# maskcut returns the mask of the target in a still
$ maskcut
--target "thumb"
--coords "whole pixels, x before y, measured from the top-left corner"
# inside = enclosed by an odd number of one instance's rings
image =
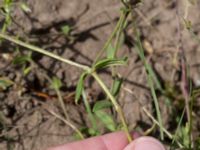
[[[165,150],[164,146],[156,139],[152,137],[146,136],[144,136],[136,139],[132,142],[126,146],[124,150]]]

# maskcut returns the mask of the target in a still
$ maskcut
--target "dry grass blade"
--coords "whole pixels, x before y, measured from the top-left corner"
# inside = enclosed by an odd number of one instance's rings
[[[48,109],[46,109],[49,113],[57,118],[62,121],[67,125],[71,127],[80,137],[82,139],[84,139],[84,137],[82,133],[75,127],[77,126],[75,126],[69,121],[63,118],[57,114],[53,111]]]
[[[157,125],[161,128],[162,128],[163,132],[171,139],[173,139],[173,135],[163,127],[161,127],[159,123],[148,111],[144,106],[143,109],[143,110],[150,119]],[[176,141],[180,148],[183,148],[182,144],[177,141]]]

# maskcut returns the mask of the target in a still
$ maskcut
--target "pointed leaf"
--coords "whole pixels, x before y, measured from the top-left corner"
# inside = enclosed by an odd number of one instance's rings
[[[29,67],[24,68],[23,73],[26,77],[27,73],[28,75],[31,70],[32,69],[30,65]]]
[[[87,74],[85,71],[80,77],[76,87],[75,101],[75,103],[79,103],[78,102],[81,96],[83,89],[83,85],[84,87],[83,83],[85,78],[86,78]]]
[[[69,25],[65,25],[61,27],[61,31],[62,29],[63,34],[68,35],[69,35],[71,29]]]
[[[116,130],[116,126],[114,120],[113,121],[112,116],[101,110],[97,111],[96,110],[95,114],[105,126],[105,127],[111,131],[115,131]]]
[[[52,86],[51,84],[52,88],[59,89],[60,89],[60,88],[62,85],[62,83],[60,79],[56,77],[53,77],[52,82]]]
[[[93,112],[95,112],[103,109],[108,108],[112,106],[112,103],[110,101],[106,100],[102,100],[97,102],[96,102],[93,108]]]
[[[123,81],[122,78],[116,77],[114,80],[112,87],[112,88],[111,92],[113,96],[117,96],[117,95],[119,92]]]
[[[115,50],[115,48],[111,45],[113,44],[109,44],[106,50],[107,54],[107,58],[114,58]]]
[[[107,68],[105,67],[114,66],[125,65],[126,63],[127,58],[123,58],[125,59],[105,59],[101,60],[95,64],[94,68],[97,70],[98,69]]]
[[[26,55],[22,56],[20,56],[16,57],[13,61],[13,64],[20,65],[27,63],[25,62],[30,62],[31,60],[30,56]]]
[[[119,49],[124,45],[125,41],[125,33],[123,32],[121,32],[117,45],[117,49]]]
[[[6,89],[13,84],[15,83],[9,79],[5,77],[0,77],[0,89],[5,90]]]
[[[20,6],[23,11],[27,13],[31,13],[32,12],[28,5],[25,3],[21,3],[21,5]]]

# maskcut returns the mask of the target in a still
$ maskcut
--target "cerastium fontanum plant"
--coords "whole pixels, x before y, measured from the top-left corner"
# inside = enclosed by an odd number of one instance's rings
[[[133,140],[129,132],[124,115],[122,109],[109,89],[104,83],[97,73],[97,70],[110,67],[122,65],[125,65],[127,60],[126,58],[116,58],[116,53],[119,48],[119,44],[120,36],[122,33],[126,25],[128,16],[131,13],[129,3],[123,0],[122,1],[125,7],[123,8],[122,9],[122,13],[120,18],[116,26],[116,27],[111,35],[103,48],[97,56],[94,63],[93,63],[91,67],[72,61],[54,54],[41,48],[32,45],[7,35],[0,33],[0,37],[3,39],[10,41],[23,47],[27,48],[31,50],[45,55],[51,57],[60,61],[78,68],[81,68],[83,71],[79,79],[76,90],[75,102],[77,103],[84,92],[84,80],[87,76],[91,76],[98,82],[100,86],[106,94],[109,100],[110,100],[118,114],[122,125],[127,137],[129,142]],[[110,51],[107,58],[100,59],[102,55],[103,52],[108,48],[112,41],[116,36],[115,45],[111,52]]]
[[[82,98],[91,122],[94,130],[94,135],[96,135],[95,132],[98,132],[96,122],[93,113],[96,115],[101,117],[102,113],[105,117],[105,113],[99,110],[99,108],[107,106],[111,107],[107,100],[109,100],[114,107],[120,119],[121,123],[129,141],[129,142],[133,140],[129,132],[123,112],[121,107],[118,103],[116,99],[116,95],[119,91],[121,81],[118,77],[114,66],[126,65],[127,61],[127,57],[120,58],[116,57],[117,51],[120,47],[121,38],[126,27],[128,23],[128,18],[132,12],[137,3],[131,4],[126,0],[121,0],[124,6],[121,10],[121,14],[116,26],[107,41],[103,47],[99,52],[96,57],[93,64],[91,66],[87,66],[70,60],[59,56],[43,49],[21,41],[16,38],[9,36],[4,34],[5,32],[0,33],[0,38],[10,41],[21,46],[50,57],[83,70],[79,78],[77,85],[75,99],[75,101],[77,104],[82,96]],[[140,35],[135,24],[133,16],[132,15],[131,22],[132,20],[135,36],[135,43],[136,50],[140,58],[144,65],[147,75],[148,82],[153,99],[156,110],[157,117],[158,121],[151,116],[145,109],[145,111],[152,120],[160,129],[161,140],[162,138],[163,140],[164,134],[175,142],[180,146],[178,147],[183,147],[181,143],[170,133],[163,127],[162,123],[161,114],[159,108],[157,96],[155,90],[156,88],[163,94],[163,90],[151,66],[147,61],[144,54],[144,50],[140,39]],[[106,101],[101,101],[91,109],[84,89],[84,81],[88,76],[92,76],[100,86],[107,96]],[[59,116],[51,110],[48,110],[50,113],[64,122],[72,128],[82,139],[84,138],[82,134],[70,121],[65,121],[69,118],[64,106],[63,101],[59,89],[61,85],[59,80],[55,78],[51,80],[52,86],[55,90],[58,96],[59,101],[64,114],[65,119]],[[111,67],[113,80],[111,88],[107,87],[99,76],[97,70],[108,68]],[[111,126],[107,127],[112,131],[115,129]],[[102,58],[102,54],[106,52],[106,57]],[[134,1],[138,3],[138,0]]]

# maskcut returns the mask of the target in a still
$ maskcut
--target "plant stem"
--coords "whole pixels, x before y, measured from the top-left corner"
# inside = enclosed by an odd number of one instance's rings
[[[113,31],[108,39],[103,47],[99,52],[97,55],[97,56],[94,61],[94,64],[97,62],[102,55],[103,53],[108,47],[114,37],[119,29],[121,25],[122,19],[124,16],[123,11],[118,21],[116,27],[115,25],[114,31]]]
[[[157,80],[157,78],[151,66],[147,61],[144,54],[144,50],[140,39],[139,33],[136,29],[136,25],[134,24],[133,28],[136,34],[136,51],[137,51],[139,56],[142,61],[143,61],[144,65],[147,75],[148,83],[151,91],[151,95],[152,95],[156,111],[156,113],[160,126],[160,136],[163,141],[164,139],[163,128],[162,117],[161,119],[161,114],[158,101],[154,85],[154,81],[153,83],[154,80],[156,84],[158,89],[162,91],[162,90],[159,80]]]
[[[171,139],[173,139],[173,135],[162,126],[160,126],[160,123],[149,113],[145,107],[143,107],[143,110],[150,119],[157,125],[161,128],[162,128],[162,129],[167,136]],[[178,141],[174,141],[180,146],[178,147],[183,148],[183,145]]]
[[[57,118],[61,120],[67,125],[71,127],[80,137],[82,139],[84,139],[84,137],[82,133],[70,122],[60,116],[51,110],[47,109],[48,112]]]
[[[114,106],[116,110],[117,111],[121,121],[124,128],[124,130],[128,139],[129,142],[133,141],[132,140],[132,138],[129,132],[128,127],[126,123],[124,115],[122,110],[118,103],[116,101],[112,94],[111,94],[109,90],[100,78],[94,71],[92,74],[92,75],[99,84],[104,91],[107,95]]]
[[[116,54],[118,49],[119,49],[120,43],[120,37],[125,27],[124,28],[125,25],[130,12],[128,11],[123,11],[122,14],[122,16],[121,16],[119,21],[120,23],[118,32],[116,34],[115,47],[115,51],[114,58]]]
[[[61,107],[63,110],[64,115],[67,120],[69,120],[69,117],[67,113],[63,99],[59,90],[60,89],[55,88],[56,93],[58,97],[59,102],[60,102]]]
[[[45,50],[27,43],[21,41],[6,35],[0,33],[0,37],[7,40],[19,45],[29,49],[33,51],[41,53],[48,56],[56,59],[60,61],[64,62],[73,66],[75,66],[84,70],[89,71],[90,71],[90,68],[88,66],[77,63],[72,61],[65,58],[63,58],[57,55]]]
[[[106,86],[96,73],[97,72],[92,72],[90,67],[77,63],[67,59],[61,57],[57,55],[40,48],[37,47],[23,42],[19,40],[18,40],[6,35],[4,35],[0,33],[0,37],[12,42],[19,45],[40,53],[48,56],[58,60],[74,66],[82,69],[87,71],[91,73],[91,74],[96,80],[107,95],[113,104],[118,114],[123,126],[129,142],[133,141],[132,140],[132,138],[128,130],[128,128],[125,120],[124,115],[121,109],[121,108]]]
[[[85,103],[86,110],[87,112],[92,125],[92,127],[96,132],[97,130],[97,123],[95,117],[92,112],[91,108],[86,95],[85,91],[83,90],[82,94],[84,105]]]
[[[5,33],[7,29],[11,22],[11,15],[10,17],[11,9],[11,4],[13,3],[12,0],[9,2],[4,1],[3,3],[4,3],[2,7],[6,10],[5,13],[5,20],[3,24],[3,26],[1,30],[1,33]]]

